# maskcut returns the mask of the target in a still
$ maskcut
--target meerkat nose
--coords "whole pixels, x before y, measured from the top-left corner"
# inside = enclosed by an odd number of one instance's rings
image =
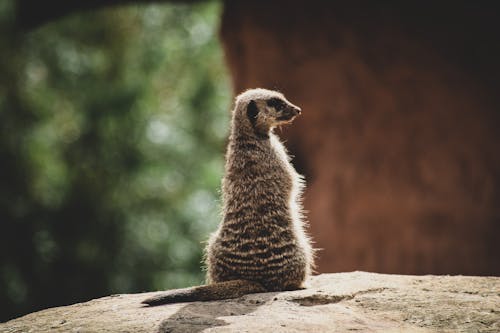
[[[301,114],[301,110],[298,106],[296,109],[297,114],[300,115]]]

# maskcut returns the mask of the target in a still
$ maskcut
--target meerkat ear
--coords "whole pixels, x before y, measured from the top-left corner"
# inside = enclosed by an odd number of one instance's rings
[[[255,101],[253,100],[252,100],[248,103],[247,110],[247,116],[252,124],[254,127],[257,119],[257,116],[259,111]]]

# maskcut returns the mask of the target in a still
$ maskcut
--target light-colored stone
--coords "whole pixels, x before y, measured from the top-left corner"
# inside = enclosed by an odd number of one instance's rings
[[[500,277],[436,276],[412,276],[380,274],[361,272],[325,274],[310,278],[308,289],[297,291],[247,295],[238,299],[210,302],[198,302],[149,307],[141,305],[140,301],[154,293],[115,295],[69,306],[53,308],[34,313],[0,324],[0,332],[135,332],[280,332],[500,332]]]

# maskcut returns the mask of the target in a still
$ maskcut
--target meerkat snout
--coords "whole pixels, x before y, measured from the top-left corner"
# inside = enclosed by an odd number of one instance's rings
[[[299,107],[293,106],[292,109],[292,113],[295,113],[295,117],[296,116],[300,115],[302,111],[301,110]]]
[[[294,105],[290,104],[285,107],[281,110],[279,111],[278,116],[276,119],[279,121],[289,122],[293,120],[299,115],[301,114],[301,109],[298,107]]]

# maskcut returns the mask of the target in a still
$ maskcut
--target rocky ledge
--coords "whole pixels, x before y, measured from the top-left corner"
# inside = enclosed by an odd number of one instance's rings
[[[254,294],[235,299],[220,301],[183,303],[152,307],[143,306],[140,301],[154,293],[115,295],[68,306],[53,308],[34,313],[0,324],[0,332],[149,332],[326,332],[500,332],[500,277],[440,276],[419,276],[391,275],[361,272],[323,274],[311,278],[307,289],[298,291]]]

